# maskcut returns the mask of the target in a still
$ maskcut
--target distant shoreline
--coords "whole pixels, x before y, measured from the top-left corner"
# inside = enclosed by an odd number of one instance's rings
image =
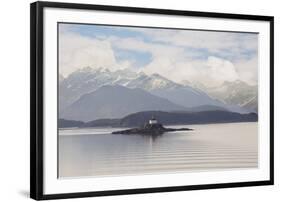
[[[71,120],[61,119],[58,120],[58,128],[71,128],[75,127],[82,128],[100,127],[121,128],[125,128],[140,127],[147,123],[151,118],[151,117],[155,117],[159,123],[163,124],[164,126],[169,125],[188,125],[199,124],[222,123],[249,122],[254,122],[258,121],[258,115],[255,113],[242,114],[235,112],[217,110],[213,111],[191,112],[182,112],[184,111],[176,112],[154,111],[144,111],[130,114],[122,118],[105,119],[99,119],[87,122]]]
[[[188,124],[167,124],[164,126],[179,126],[186,125],[190,126],[197,125],[209,125],[224,124],[228,124],[245,123],[258,123],[258,121],[242,121],[240,122],[221,122],[211,123],[213,122],[209,123],[204,123]],[[125,128],[123,129],[129,128],[131,127],[117,127],[103,126],[105,127],[99,126],[95,126],[97,127],[72,127],[58,128],[58,130],[65,130],[82,129],[103,129],[107,128],[112,129]]]

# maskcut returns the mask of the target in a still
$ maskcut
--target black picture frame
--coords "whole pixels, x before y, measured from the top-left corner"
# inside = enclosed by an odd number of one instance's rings
[[[237,187],[268,185],[274,185],[274,85],[274,17],[270,16],[247,15],[223,13],[203,12],[176,10],[144,8],[113,6],[96,5],[69,3],[47,2],[36,2],[31,4],[30,9],[30,86],[30,160],[30,197],[37,200],[55,199],[72,198],[102,196],[113,195],[134,194],[160,192],[183,191],[192,190]],[[270,23],[270,99],[270,158],[270,179],[265,181],[256,181],[232,183],[211,184],[197,185],[147,188],[122,190],[100,191],[57,194],[46,195],[43,191],[44,178],[43,177],[43,168],[44,164],[43,157],[43,130],[44,126],[43,121],[43,89],[43,44],[44,40],[43,35],[43,25],[44,21],[43,8],[54,8],[69,9],[92,10],[126,12],[135,13],[158,14],[173,16],[181,16],[204,17],[230,19],[262,21],[266,21]]]

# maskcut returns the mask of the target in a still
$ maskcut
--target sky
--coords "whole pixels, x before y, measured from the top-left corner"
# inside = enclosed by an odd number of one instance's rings
[[[249,84],[253,85],[257,84],[258,66],[258,34],[252,33],[219,32],[211,31],[172,29],[129,27],[75,24],[69,24],[59,23],[59,71],[64,77],[81,68],[88,67],[96,68],[105,67],[112,71],[120,69],[129,69],[137,72],[141,71],[147,74],[157,73],[169,79],[179,83],[191,82],[205,85],[207,87],[216,87],[221,85],[226,81],[230,81],[241,80]]]

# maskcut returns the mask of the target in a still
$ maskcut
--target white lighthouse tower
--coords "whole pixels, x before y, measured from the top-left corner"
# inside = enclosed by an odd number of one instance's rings
[[[151,125],[158,124],[158,122],[153,116],[152,119],[149,120],[149,124]]]

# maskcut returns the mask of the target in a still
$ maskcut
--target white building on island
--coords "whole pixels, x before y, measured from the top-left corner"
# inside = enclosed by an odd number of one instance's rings
[[[149,124],[153,125],[154,124],[158,124],[158,122],[153,116],[152,119],[149,120]]]

